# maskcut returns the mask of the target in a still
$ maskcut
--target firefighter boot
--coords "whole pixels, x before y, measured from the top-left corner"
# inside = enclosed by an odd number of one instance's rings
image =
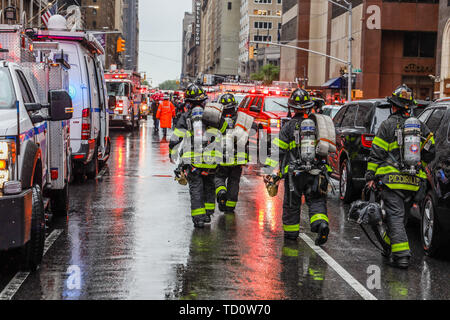
[[[206,216],[204,218],[204,223],[208,224],[211,223],[212,219],[211,218],[212,215],[213,217],[214,211],[207,210]]]
[[[328,223],[324,222],[323,222],[319,225],[318,230],[318,234],[317,238],[315,242],[316,246],[320,246],[324,244],[328,241],[329,230],[329,226]]]
[[[402,269],[408,269],[409,265],[410,257],[406,256],[402,257],[392,257],[392,255],[386,263],[392,267]]]
[[[205,215],[199,215],[201,216],[196,216],[192,218],[194,225],[195,228],[200,228],[198,229],[204,228],[205,224]]]
[[[227,198],[227,191],[223,190],[221,190],[217,195],[217,199],[219,207],[219,209],[221,212],[225,212],[227,210],[226,206]]]

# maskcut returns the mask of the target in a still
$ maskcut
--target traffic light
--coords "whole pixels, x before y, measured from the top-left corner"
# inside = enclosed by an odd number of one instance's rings
[[[254,59],[254,48],[255,47],[251,46],[249,48],[249,59],[252,60]]]
[[[117,41],[117,53],[120,53],[126,51],[126,41],[119,36],[118,40]]]

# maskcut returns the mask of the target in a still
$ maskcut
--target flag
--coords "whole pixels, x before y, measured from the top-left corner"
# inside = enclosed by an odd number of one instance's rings
[[[48,22],[51,17],[57,12],[57,7],[56,3],[48,7],[48,8],[41,17],[42,22],[44,23],[45,27],[48,27]]]

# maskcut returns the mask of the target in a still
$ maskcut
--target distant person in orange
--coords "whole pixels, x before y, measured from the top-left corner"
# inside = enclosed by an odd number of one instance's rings
[[[167,129],[173,128],[172,127],[172,122],[176,115],[176,112],[175,107],[169,99],[169,95],[165,95],[163,99],[164,100],[160,102],[157,113],[156,118],[160,120],[160,128],[162,128],[164,137],[167,135]]]

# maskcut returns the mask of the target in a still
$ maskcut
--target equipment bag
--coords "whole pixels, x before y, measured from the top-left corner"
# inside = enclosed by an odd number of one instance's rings
[[[214,103],[207,103],[204,109],[203,118],[203,119],[207,124],[214,127],[218,127],[219,126],[223,111],[224,107],[222,104]]]
[[[317,155],[325,157],[330,153],[336,152],[336,133],[334,124],[331,118],[328,116],[320,114],[312,114],[313,119],[314,118],[317,125],[317,150],[316,148]]]
[[[242,112],[238,112],[238,114],[234,129],[232,135],[237,138],[236,139],[238,143],[238,145],[246,145],[247,142],[249,137],[250,131],[252,127],[254,120],[254,118]]]

